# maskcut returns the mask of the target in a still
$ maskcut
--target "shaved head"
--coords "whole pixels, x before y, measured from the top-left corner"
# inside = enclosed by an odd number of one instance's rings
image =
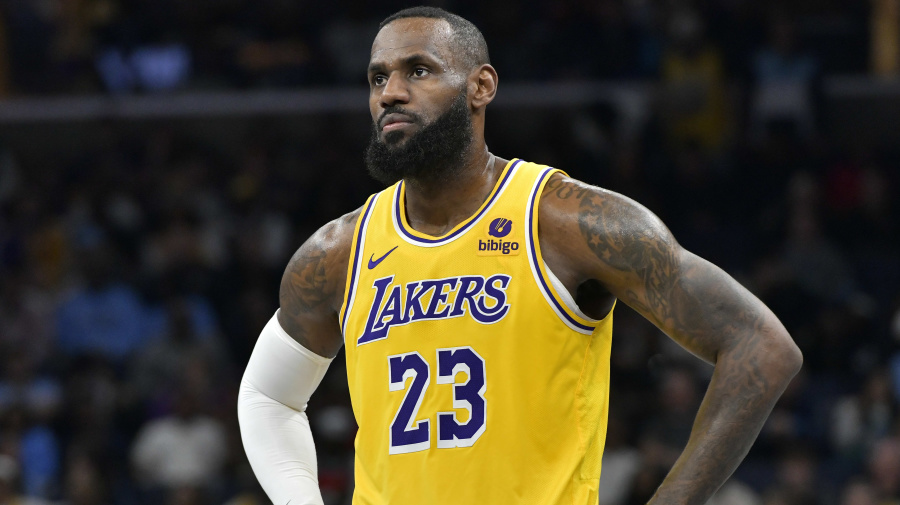
[[[468,70],[484,64],[490,63],[487,45],[483,35],[477,27],[466,19],[436,7],[424,7],[420,6],[404,9],[388,17],[380,23],[379,30],[398,19],[415,18],[421,18],[440,19],[445,21],[449,24],[452,31],[451,49],[456,61]]]

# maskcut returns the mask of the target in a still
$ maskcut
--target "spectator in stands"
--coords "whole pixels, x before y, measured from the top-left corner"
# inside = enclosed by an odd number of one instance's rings
[[[207,490],[220,483],[227,453],[227,438],[222,424],[212,417],[202,414],[203,400],[188,389],[182,387],[178,392],[174,411],[171,415],[148,422],[140,430],[131,451],[131,458],[136,478],[151,495],[172,495],[172,500],[189,493],[179,490],[185,487]]]
[[[856,283],[852,272],[840,248],[826,236],[822,223],[822,218],[819,204],[820,192],[819,181],[808,172],[798,172],[789,181],[789,214],[787,224],[787,233],[783,258],[790,276],[804,292],[825,302],[836,303],[846,302],[856,292]]]
[[[222,383],[230,369],[223,345],[212,331],[211,325],[197,321],[203,319],[194,308],[189,299],[182,297],[172,297],[166,301],[164,316],[166,320],[164,326],[163,334],[153,340],[143,352],[136,356],[129,370],[129,381],[135,393],[153,409],[170,403],[185,370],[199,363],[211,374],[210,381],[214,383]]]
[[[762,137],[764,131],[772,122],[787,122],[801,138],[809,138],[815,131],[816,117],[814,87],[818,72],[818,65],[814,57],[800,49],[793,21],[784,12],[772,16],[768,44],[755,54],[753,64],[753,78],[755,83],[750,106],[751,133],[758,138]]]
[[[704,37],[704,22],[697,12],[682,8],[669,19],[670,47],[665,51],[662,62],[662,93],[660,107],[668,139],[674,146],[697,145],[708,151],[716,151],[722,146],[728,132],[728,123],[724,68],[719,50]]]
[[[69,356],[98,355],[115,363],[122,363],[124,359],[146,344],[149,337],[145,328],[146,310],[136,291],[129,285],[118,279],[115,271],[120,265],[117,255],[105,244],[81,252],[82,270],[85,277],[85,283],[75,290],[66,301],[62,303],[57,314],[57,324],[58,344],[61,351]]]
[[[888,435],[897,419],[897,410],[889,374],[883,369],[876,369],[869,374],[862,388],[858,393],[841,398],[836,404],[832,412],[831,431],[831,442],[837,453],[844,459],[857,464],[861,463],[863,458],[872,448],[877,441]]]

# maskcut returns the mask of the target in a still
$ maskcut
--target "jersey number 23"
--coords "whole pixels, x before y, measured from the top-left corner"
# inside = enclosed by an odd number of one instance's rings
[[[450,384],[453,388],[453,409],[467,409],[469,414],[467,422],[459,422],[455,411],[437,412],[437,448],[471,447],[486,430],[486,401],[484,395],[486,388],[484,359],[469,346],[436,350],[437,374],[434,381],[438,385]],[[432,446],[430,424],[432,419],[417,419],[419,410],[431,380],[431,365],[418,351],[388,356],[389,368],[389,391],[406,390],[405,396],[390,426],[390,454],[401,454],[427,450]],[[465,382],[455,382],[458,372],[464,372],[466,376]]]

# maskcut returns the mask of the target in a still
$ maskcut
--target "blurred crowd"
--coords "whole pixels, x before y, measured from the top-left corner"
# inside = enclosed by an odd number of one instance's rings
[[[822,124],[819,82],[822,74],[866,71],[869,43],[865,2],[791,2],[792,13],[764,2],[715,1],[686,4],[607,1],[441,3],[477,21],[485,33],[501,79],[540,81],[578,78],[639,79],[655,84],[651,113],[636,125],[612,104],[491,111],[486,134],[493,153],[559,166],[575,177],[634,197],[662,217],[685,247],[721,266],[771,306],[805,353],[805,365],[771,415],[755,447],[711,505],[900,505],[900,217],[900,149],[842,143]],[[356,208],[379,186],[364,173],[362,155],[369,129],[364,102],[358,113],[306,117],[300,132],[278,121],[247,117],[238,141],[220,141],[172,121],[130,127],[96,122],[93,140],[74,153],[38,157],[8,141],[0,150],[0,505],[255,505],[267,503],[245,459],[235,418],[237,385],[258,333],[276,309],[279,279],[290,255],[318,226]],[[362,83],[369,45],[380,18],[403,5],[389,1],[375,8],[363,2],[245,1],[1,0],[0,25],[5,91],[22,94],[131,93],[177,89],[238,88]],[[645,504],[683,447],[712,368],[686,353],[628,308],[620,305],[615,314],[609,430],[601,483],[601,505]],[[350,503],[355,426],[347,394],[345,366],[340,355],[308,407],[318,449],[321,487],[328,505]]]
[[[13,94],[148,93],[179,89],[258,88],[365,83],[363,69],[379,20],[410,3],[396,0],[375,3],[358,0],[330,2],[293,0],[5,0],[0,3],[0,90]],[[735,0],[658,1],[654,0],[598,0],[462,2],[449,0],[432,2],[467,17],[488,34],[493,62],[504,69],[504,79],[533,81],[566,78],[653,78],[665,73],[664,54],[673,39],[689,40],[701,30],[717,45],[705,64],[712,65],[715,59],[730,74],[749,78],[753,71],[777,71],[784,56],[759,54],[766,41],[785,37],[768,29],[774,18],[796,20],[804,38],[816,48],[826,71],[845,73],[868,69],[870,3],[850,0],[796,0],[791,2]]]

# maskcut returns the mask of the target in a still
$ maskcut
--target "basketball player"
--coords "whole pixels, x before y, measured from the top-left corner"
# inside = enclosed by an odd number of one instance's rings
[[[373,43],[368,71],[373,132],[365,157],[370,174],[391,186],[372,197],[358,210],[324,226],[299,248],[286,269],[280,291],[280,308],[261,333],[243,379],[238,406],[242,437],[252,468],[275,505],[320,504],[314,447],[304,408],[340,347],[345,347],[352,406],[359,428],[356,440],[354,505],[596,504],[607,417],[612,311],[617,299],[634,308],[689,351],[716,366],[685,450],[655,494],[652,504],[703,504],[722,485],[746,454],[778,397],[801,365],[801,354],[778,319],[755,297],[717,267],[681,248],[657,216],[624,196],[571,179],[559,170],[517,159],[504,160],[488,151],[484,141],[485,111],[497,92],[498,80],[481,33],[467,20],[435,8],[412,8],[385,19]]]

